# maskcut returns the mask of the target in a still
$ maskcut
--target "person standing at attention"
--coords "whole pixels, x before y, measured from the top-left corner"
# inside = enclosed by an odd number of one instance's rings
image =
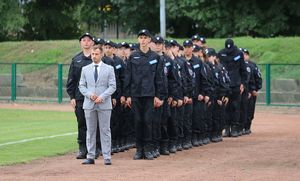
[[[87,136],[86,140],[87,146],[87,159],[81,164],[94,164],[94,162],[96,151],[96,141],[97,121],[99,124],[101,144],[101,147],[105,165],[111,165],[111,139],[110,120],[111,116],[112,104],[111,95],[115,92],[116,88],[116,82],[115,75],[113,67],[102,62],[103,53],[103,49],[98,45],[92,47],[91,55],[93,63],[82,68],[81,77],[79,83],[79,88],[80,92],[84,95],[84,100],[83,107],[86,119],[87,131]]]

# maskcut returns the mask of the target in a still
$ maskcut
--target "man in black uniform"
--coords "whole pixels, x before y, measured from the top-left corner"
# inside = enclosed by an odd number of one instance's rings
[[[92,63],[91,54],[91,47],[94,43],[93,38],[89,33],[84,33],[79,39],[80,44],[82,51],[72,58],[72,61],[69,70],[67,85],[66,86],[67,92],[71,100],[71,106],[74,108],[76,117],[77,117],[78,129],[78,136],[77,140],[79,145],[79,151],[76,158],[79,159],[85,159],[86,157],[87,152],[86,143],[86,121],[84,112],[83,107],[84,96],[79,92],[78,86],[81,74],[81,69],[85,66],[91,63]]]
[[[136,146],[137,150],[134,159],[140,159],[144,158],[149,160],[153,160],[152,149],[153,151],[152,138],[152,129],[154,109],[156,107],[160,107],[163,102],[160,98],[163,86],[163,63],[160,59],[159,55],[154,52],[150,50],[148,45],[151,40],[151,36],[148,30],[142,29],[138,34],[138,39],[140,47],[130,55],[126,68],[124,89],[124,96],[127,97],[126,104],[133,109],[133,114],[135,122]]]
[[[255,106],[256,101],[258,93],[257,95],[257,93],[262,87],[262,80],[260,71],[256,64],[252,61],[250,59],[250,54],[248,50],[246,49],[242,49],[244,56],[245,62],[247,62],[248,63],[250,68],[251,68],[251,72],[248,87],[248,92],[249,90],[248,97],[248,105],[247,109],[248,109],[246,122],[244,124],[244,134],[251,134],[251,126],[253,118],[254,118]]]
[[[183,131],[184,135],[183,144],[183,148],[186,149],[192,148],[192,123],[193,105],[193,101],[192,99],[194,95],[195,85],[195,79],[196,77],[193,65],[190,60],[193,56],[192,52],[193,48],[193,46],[192,41],[186,39],[183,43],[184,50],[184,54],[183,58],[185,62],[184,67],[185,74],[184,85],[184,90],[185,94],[184,99],[184,114]]]
[[[155,44],[155,51],[160,57],[164,65],[163,76],[164,74],[164,90],[162,96],[164,100],[163,106],[157,109],[162,109],[161,115],[157,114],[157,116],[160,116],[160,125],[159,129],[161,130],[160,148],[160,152],[164,155],[168,155],[168,153],[175,153],[177,150],[176,145],[177,147],[177,138],[178,136],[177,131],[176,108],[178,98],[177,91],[179,85],[176,79],[177,72],[174,68],[174,64],[170,57],[163,53],[164,41],[162,37],[157,36],[152,39]]]
[[[122,145],[125,145],[125,140],[122,139],[121,129],[123,108],[121,105],[121,101],[124,105],[125,101],[125,97],[122,97],[122,89],[124,82],[124,75],[125,67],[123,62],[121,58],[120,58],[114,54],[115,50],[115,43],[109,40],[107,40],[104,45],[104,48],[105,58],[107,61],[110,57],[111,62],[112,60],[112,65],[114,68],[116,79],[116,90],[112,96],[112,102],[113,108],[111,117],[111,121],[112,143],[112,153],[115,153],[119,151],[124,151],[124,148],[121,148]]]
[[[243,54],[234,44],[233,39],[227,39],[225,42],[225,48],[221,50],[218,54],[221,63],[224,65],[228,72],[229,77],[231,81],[230,82],[231,93],[229,97],[229,102],[228,109],[229,119],[226,126],[225,131],[225,136],[230,136],[235,137],[239,136],[239,132],[241,131],[240,114],[241,95],[244,91],[244,87],[247,75],[245,63]]]

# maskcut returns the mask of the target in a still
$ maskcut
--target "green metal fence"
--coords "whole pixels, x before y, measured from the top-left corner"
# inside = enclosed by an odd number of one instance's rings
[[[66,92],[66,83],[68,74],[69,66],[68,64],[56,64],[34,63],[0,63],[0,100],[15,101],[28,101],[32,102],[36,101],[49,102],[59,102],[57,103],[69,102],[69,98]],[[262,90],[259,90],[258,103],[264,105],[296,106],[300,106],[300,64],[259,64],[258,66],[261,70],[263,81],[263,85]]]

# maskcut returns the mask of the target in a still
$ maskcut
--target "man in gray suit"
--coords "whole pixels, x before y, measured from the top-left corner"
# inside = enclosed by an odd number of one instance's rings
[[[114,71],[113,67],[102,62],[101,60],[103,56],[103,49],[99,45],[95,45],[92,49],[91,58],[92,56],[93,63],[86,66],[82,68],[81,76],[79,84],[79,88],[80,92],[84,95],[84,99],[83,108],[85,113],[87,129],[87,135],[86,140],[88,153],[87,158],[82,164],[94,164],[95,155],[96,147],[96,140],[97,120],[99,123],[100,135],[102,152],[104,160],[104,165],[111,165],[111,139],[110,120],[112,107],[111,96],[116,90],[116,83]]]

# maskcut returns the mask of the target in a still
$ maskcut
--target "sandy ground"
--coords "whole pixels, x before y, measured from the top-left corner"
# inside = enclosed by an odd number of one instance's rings
[[[162,181],[166,180],[179,181],[192,180],[190,181],[207,180],[224,180],[228,181],[253,180],[253,181],[262,180],[280,181],[285,180],[300,180],[300,108],[258,107],[251,135],[244,136],[237,138],[225,138],[223,142],[194,148],[186,151],[178,152],[170,156],[162,156],[152,161],[140,160],[137,161],[132,159],[135,150],[116,154],[112,156],[113,165],[109,166],[104,166],[101,158],[97,160],[95,165],[82,165],[80,160],[75,160],[75,153],[71,153],[66,155],[53,158],[47,158],[36,160],[31,163],[0,167],[0,180],[20,180],[24,181],[39,180],[52,180],[56,181],[65,180],[105,180],[109,181],[114,180],[141,180],[146,181],[157,180]],[[72,111],[69,105],[50,105],[44,106],[13,104],[0,104],[0,108],[28,109],[47,110],[59,110]]]

